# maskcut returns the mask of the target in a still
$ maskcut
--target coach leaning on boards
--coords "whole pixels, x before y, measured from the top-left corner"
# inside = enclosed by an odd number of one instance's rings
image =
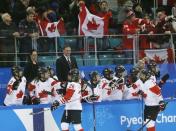
[[[63,55],[61,57],[56,60],[56,74],[60,82],[61,81],[67,81],[67,78],[68,72],[71,70],[69,69],[78,68],[77,63],[75,57],[71,56],[70,57],[71,51],[71,47],[69,45],[65,45],[63,49]]]

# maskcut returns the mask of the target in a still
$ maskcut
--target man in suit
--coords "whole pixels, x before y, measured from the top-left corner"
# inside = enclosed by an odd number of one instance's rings
[[[59,58],[56,60],[56,74],[58,78],[58,80],[63,82],[66,81],[67,81],[67,77],[70,70],[70,69],[77,68],[78,68],[77,63],[75,57],[71,56],[70,57],[71,51],[71,47],[69,45],[65,45],[63,49],[63,55]]]

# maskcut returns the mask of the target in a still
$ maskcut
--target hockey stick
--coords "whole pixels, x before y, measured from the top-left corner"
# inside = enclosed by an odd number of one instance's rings
[[[138,129],[136,130],[138,131],[142,131],[143,129],[152,119],[150,119]]]
[[[77,100],[84,99],[91,96],[92,95],[86,95],[88,96],[84,96],[80,98],[72,100],[73,101],[69,101],[64,103],[57,107],[59,107],[65,105],[67,103],[73,102]],[[33,113],[34,112],[29,113],[29,115],[37,115],[42,113],[46,111],[50,111],[52,109],[49,108],[47,109],[45,109],[41,111]]]

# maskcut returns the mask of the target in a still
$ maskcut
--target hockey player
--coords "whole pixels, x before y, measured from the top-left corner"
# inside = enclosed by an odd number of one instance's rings
[[[101,78],[100,74],[96,71],[92,71],[89,75],[90,81],[89,80],[90,86],[90,87],[92,90],[92,95],[87,99],[90,101],[98,102],[102,101],[98,98],[102,95],[102,89],[100,83]]]
[[[56,91],[57,88],[60,88],[60,83],[56,80],[52,78],[51,79],[47,68],[41,67],[38,70],[38,78],[34,79],[28,86],[29,93],[32,100],[32,103],[35,104],[45,104],[52,103],[54,99],[58,95]]]
[[[138,75],[140,71],[141,70],[137,67],[133,67],[130,71],[129,75],[127,76],[126,85],[129,86],[131,85],[138,80]]]
[[[149,79],[151,79],[155,82],[157,82],[157,78],[161,77],[160,76],[160,72],[158,67],[157,66],[156,62],[155,61],[151,61],[147,66],[147,67],[151,74],[151,78]],[[166,82],[169,78],[169,74],[167,73],[163,75],[160,80],[158,84],[160,88],[161,86],[162,88],[163,84],[167,83]]]
[[[4,103],[5,106],[16,105],[21,105],[23,104],[23,100],[25,93],[26,82],[26,78],[23,76],[23,72],[21,68],[17,66],[13,66],[15,67],[12,67],[11,71],[12,75],[12,77],[8,83],[7,88],[7,93],[5,98]]]
[[[144,120],[146,124],[147,130],[148,131],[155,131],[155,123],[157,116],[159,112],[164,110],[166,105],[166,104],[163,100],[160,87],[151,79],[150,78],[149,72],[146,70],[142,70],[140,73],[139,77],[142,81],[144,84],[140,90],[139,90],[138,94],[140,94],[144,99],[145,106],[144,111]]]
[[[103,74],[103,78],[101,79],[100,84],[101,94],[99,94],[99,98],[100,96],[99,100],[103,101],[107,100],[111,100],[108,98],[110,95],[112,90],[115,89],[115,81],[113,81],[114,73],[110,68],[105,68],[102,73]]]
[[[126,86],[125,87],[123,95],[123,99],[127,100],[132,99],[140,99],[140,97],[138,93],[139,89],[141,89],[142,85],[143,87],[143,82],[140,80],[138,76],[139,72],[139,68],[137,67],[133,68],[132,68],[130,72],[130,76],[128,77]]]
[[[112,101],[110,100],[120,100],[122,99],[121,90],[120,93],[117,91],[122,89],[121,88],[121,83],[123,83],[123,80],[121,79],[118,80],[115,76],[114,78],[114,73],[110,68],[106,68],[102,71],[104,72],[102,73],[104,77],[101,79],[100,83],[100,87],[102,90],[102,94],[100,95],[100,99],[103,101],[108,100]]]
[[[113,89],[109,98],[111,98],[113,100],[122,100],[124,90],[125,86],[125,82],[126,70],[124,66],[122,65],[117,65],[115,68],[115,77],[113,78],[116,84],[116,88],[114,90]]]
[[[82,99],[81,90],[81,86],[79,82],[80,77],[78,69],[71,69],[69,73],[70,81],[67,86],[66,90],[66,94],[61,98],[57,100],[52,104],[51,109],[51,110],[55,110],[60,104],[65,104],[65,109],[62,118],[61,123],[61,127],[62,131],[69,131],[69,124],[72,123],[76,131],[83,131],[84,129],[82,128],[81,121],[81,114],[82,110],[81,97]]]

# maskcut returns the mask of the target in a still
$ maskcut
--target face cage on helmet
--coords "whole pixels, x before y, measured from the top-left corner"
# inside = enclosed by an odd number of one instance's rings
[[[78,75],[76,74],[72,75],[71,76],[71,81],[74,82],[78,82],[79,80],[79,73]]]
[[[113,73],[109,73],[111,74],[104,74],[104,77],[109,80],[112,80],[113,78]]]

